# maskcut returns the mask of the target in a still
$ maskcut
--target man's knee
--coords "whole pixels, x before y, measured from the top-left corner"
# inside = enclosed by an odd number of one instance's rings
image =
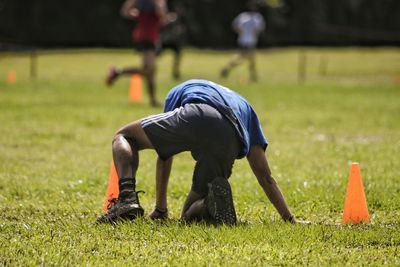
[[[132,150],[136,150],[137,151],[139,150],[139,146],[137,142],[134,137],[124,135],[123,133],[117,132],[114,136],[112,142],[112,144],[113,146],[118,143],[128,142],[129,145]]]
[[[129,142],[133,149],[134,148],[138,150],[144,149],[147,148],[153,148],[153,146],[147,135],[143,129],[140,121],[136,121],[118,130],[115,134],[113,139],[113,143],[116,141],[120,141],[124,139]]]
[[[114,134],[112,141],[112,143],[113,145],[118,142],[122,142],[124,138],[123,134],[116,132],[118,133]]]

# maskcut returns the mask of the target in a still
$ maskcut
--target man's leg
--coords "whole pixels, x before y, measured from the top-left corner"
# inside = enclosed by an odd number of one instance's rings
[[[129,124],[120,129],[115,135],[112,144],[112,149],[114,162],[119,178],[131,178],[135,179],[138,166],[139,162],[139,156],[138,151],[144,149],[149,148],[153,148],[152,144],[148,138],[141,125],[141,120]]]
[[[255,49],[252,49],[248,51],[249,69],[250,75],[250,79],[254,82],[256,82],[258,78],[256,67],[255,53]]]
[[[175,49],[173,49],[174,56],[173,57],[173,61],[172,76],[175,80],[179,80],[181,76],[180,72],[181,54],[181,48],[176,45]]]
[[[112,86],[113,83],[122,75],[128,75],[130,76],[134,74],[138,74],[142,75],[143,73],[142,69],[140,68],[132,67],[128,67],[120,69],[119,69],[114,66],[110,66],[108,73],[106,77],[106,85],[108,86]]]
[[[233,164],[241,148],[241,143],[232,124],[220,113],[215,109],[206,105],[199,104],[195,106],[200,110],[202,115],[195,121],[192,124],[196,126],[193,135],[197,141],[193,145],[190,150],[193,157],[196,161],[193,177],[193,182],[190,194],[189,193],[182,212],[182,219],[187,220],[196,220],[200,218],[208,218],[207,214],[211,215],[212,222],[219,223],[233,224],[236,220],[234,212],[231,190],[227,179],[231,176]],[[214,209],[208,209],[215,204],[218,208],[217,211]],[[233,216],[225,216],[226,213]]]
[[[221,74],[220,72],[221,77],[226,78],[229,74],[232,69],[239,65],[243,62],[243,60],[247,58],[247,50],[243,49],[241,49],[240,53],[234,56],[231,60],[221,71]]]
[[[120,192],[118,202],[104,214],[98,218],[98,222],[114,222],[118,219],[133,219],[144,214],[144,210],[140,205],[137,193],[135,190],[136,180],[136,173],[139,162],[139,156],[138,151],[147,148],[153,148],[152,144],[143,130],[140,121],[136,121],[127,125],[119,130],[114,137],[112,144],[112,147],[114,162],[119,179],[119,190]]]
[[[192,188],[188,195],[183,208],[181,218],[186,221],[199,221],[203,219],[216,224],[226,224],[233,225],[236,221],[236,216],[233,204],[232,194],[228,180],[230,176],[234,161],[238,151],[237,144],[232,144],[224,150],[227,156],[215,156],[207,153],[202,156],[194,155],[197,159],[193,177],[193,181]]]
[[[156,54],[155,50],[150,49],[143,51],[143,73],[145,76],[147,82],[147,86],[151,103],[151,105],[156,106],[160,105],[156,98],[156,85],[155,81],[156,67]]]

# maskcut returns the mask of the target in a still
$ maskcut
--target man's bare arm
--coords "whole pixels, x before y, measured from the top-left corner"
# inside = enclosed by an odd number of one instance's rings
[[[165,25],[166,24],[168,23],[168,13],[167,4],[165,0],[153,0],[155,6],[156,12],[160,18],[161,24]]]
[[[291,213],[282,193],[281,192],[278,185],[273,177],[272,177],[265,153],[262,147],[257,145],[257,146],[252,146],[247,156],[247,158],[253,172],[257,178],[260,185],[263,189],[268,198],[281,216],[283,220],[293,222],[294,224],[295,220],[294,217]]]
[[[136,0],[126,0],[123,4],[120,11],[121,16],[127,19],[134,19],[136,18],[138,14],[138,10],[136,8]]]
[[[160,158],[157,159],[156,172],[156,205],[155,209],[149,216],[153,219],[160,219],[168,217],[167,202],[167,189],[171,170],[173,159],[173,157],[171,157],[166,160],[163,160]]]

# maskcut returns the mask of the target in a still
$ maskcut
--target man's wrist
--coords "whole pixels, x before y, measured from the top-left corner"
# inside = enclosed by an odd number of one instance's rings
[[[166,208],[162,208],[156,205],[155,207],[155,211],[156,211],[161,214],[164,214],[168,212],[168,208],[164,207]]]

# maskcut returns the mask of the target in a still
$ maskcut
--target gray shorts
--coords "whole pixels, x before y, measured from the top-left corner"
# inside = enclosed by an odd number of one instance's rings
[[[232,124],[216,109],[206,104],[187,104],[182,107],[176,109],[172,111],[150,116],[143,119],[141,123],[144,130],[161,159],[166,159],[174,155],[184,151],[190,151],[192,156],[196,162],[193,177],[192,191],[204,196],[207,194],[207,184],[217,177],[229,178],[232,170],[233,164],[239,153],[241,148],[241,142]]]

